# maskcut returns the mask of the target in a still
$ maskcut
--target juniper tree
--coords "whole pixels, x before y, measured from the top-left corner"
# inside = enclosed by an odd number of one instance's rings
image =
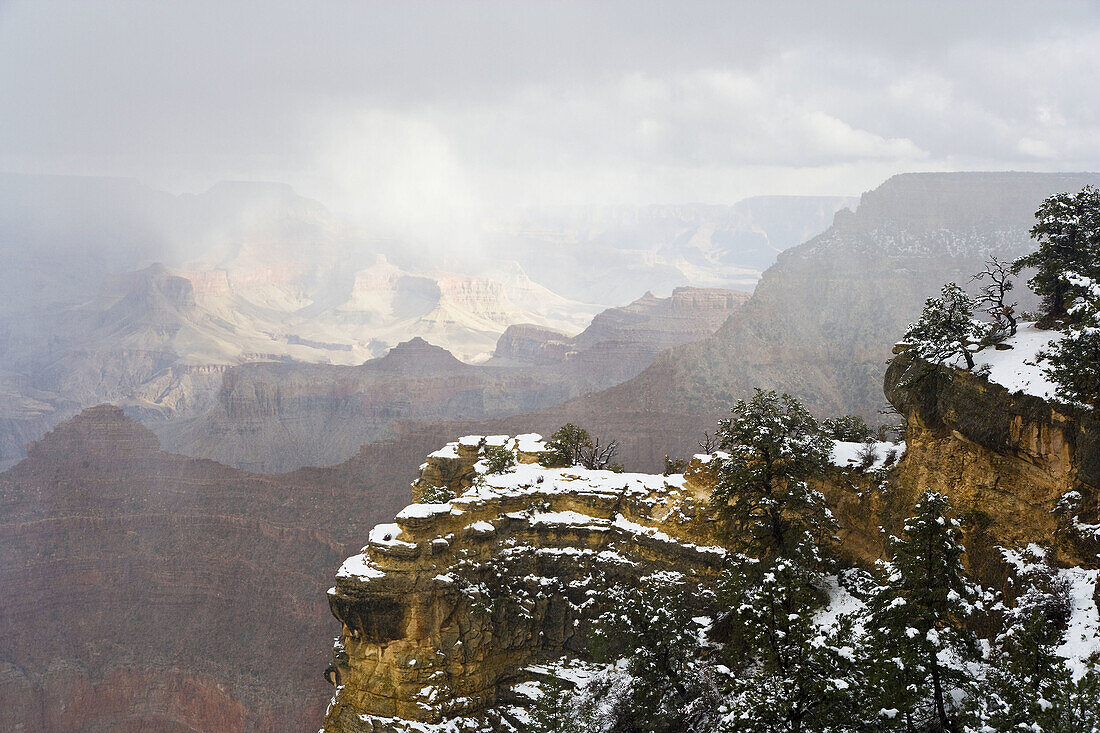
[[[862,417],[855,415],[848,415],[839,417],[828,418],[820,422],[824,434],[833,439],[848,442],[862,442],[873,436],[874,432]]]
[[[613,464],[612,460],[618,451],[618,440],[603,444],[599,438],[594,441],[588,431],[571,423],[567,423],[556,431],[546,443],[551,452],[540,460],[541,464],[548,467],[582,466],[588,469],[622,471],[622,467],[617,464]]]
[[[989,338],[993,341],[1016,335],[1017,330],[1017,319],[1015,313],[1016,302],[1009,302],[1009,294],[1014,288],[1012,277],[1012,265],[1001,261],[995,256],[991,256],[986,262],[983,270],[973,276],[970,280],[984,283],[974,305],[990,317],[992,326],[989,331]]]
[[[944,363],[962,356],[968,369],[975,367],[970,347],[980,342],[983,337],[983,327],[973,319],[974,301],[953,281],[942,288],[940,296],[927,299],[919,320],[909,326],[903,337],[903,341],[914,345],[920,358],[937,363]]]
[[[885,565],[883,583],[869,599],[865,658],[872,708],[878,708],[881,730],[957,731],[957,713],[951,701],[951,694],[964,691],[970,682],[965,664],[978,658],[976,640],[963,624],[973,610],[976,593],[961,565],[964,551],[958,539],[958,521],[947,517],[948,503],[943,495],[926,491],[915,506],[915,515],[905,523],[903,536],[891,542],[892,562]]]
[[[556,431],[546,443],[551,453],[540,460],[543,465],[565,467],[579,465],[582,459],[583,451],[594,447],[588,431],[571,423],[567,423]]]
[[[484,464],[484,470],[486,474],[502,474],[511,471],[516,464],[517,460],[515,451],[507,446],[494,446],[488,445],[483,448],[482,460]]]
[[[1016,260],[1012,267],[1015,274],[1028,267],[1036,268],[1036,274],[1027,282],[1032,290],[1042,297],[1043,326],[1050,327],[1057,321],[1072,320],[1069,309],[1073,296],[1073,287],[1064,276],[1073,273],[1094,279],[1100,279],[1100,189],[1087,185],[1075,193],[1065,192],[1053,195],[1044,200],[1035,214],[1036,223],[1031,230],[1031,237],[1039,243],[1037,251]]]
[[[832,453],[832,441],[822,435],[819,424],[799,401],[788,395],[757,389],[750,401],[740,400],[732,410],[732,416],[720,423],[718,433],[719,448],[729,454],[718,461],[718,478],[711,498],[727,525],[730,536],[746,553],[759,558],[778,555],[790,555],[808,537],[815,542],[826,542],[834,530],[834,523],[821,494],[810,487],[807,481],[822,476]]]

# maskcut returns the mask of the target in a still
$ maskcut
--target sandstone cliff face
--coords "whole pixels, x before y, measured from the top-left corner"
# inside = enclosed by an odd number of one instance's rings
[[[359,545],[372,523],[391,517],[403,503],[376,499],[364,484],[365,466],[272,477],[244,473],[215,463],[161,452],[155,436],[116,407],[103,406],[86,410],[29,447],[29,457],[0,476],[0,731],[301,731],[317,727],[327,694],[320,673],[331,634],[322,595],[333,565]]]
[[[530,665],[564,657],[583,657],[587,651],[586,632],[591,619],[602,609],[601,590],[614,581],[630,581],[655,570],[672,569],[702,578],[716,576],[726,551],[714,543],[714,521],[706,510],[707,486],[705,466],[698,461],[688,475],[667,477],[566,469],[543,469],[533,463],[544,446],[533,436],[462,439],[429,456],[415,487],[443,484],[463,493],[448,504],[413,504],[398,514],[395,523],[376,526],[367,547],[344,563],[329,594],[330,609],[343,625],[328,675],[338,690],[325,718],[326,732],[410,730],[410,723],[450,721],[459,728],[478,725],[478,718],[508,728],[508,702],[514,686],[538,673]],[[475,465],[487,443],[514,446],[521,464],[506,474],[484,476]]]
[[[545,672],[549,663],[590,658],[585,634],[600,605],[599,590],[616,581],[631,583],[652,570],[669,569],[704,580],[720,572],[727,551],[710,502],[714,477],[706,457],[695,457],[684,476],[657,476],[543,468],[533,465],[542,446],[534,435],[465,438],[429,455],[412,490],[415,499],[444,486],[459,496],[446,504],[413,504],[370,534],[368,546],[344,563],[329,594],[330,609],[343,626],[327,676],[337,688],[322,729],[328,733],[434,730],[518,729],[512,706],[523,705],[516,686]],[[859,446],[838,444],[833,466],[818,485],[839,523],[840,557],[849,563],[867,565],[885,556],[887,538],[899,532],[921,491],[944,492],[962,523],[969,568],[987,585],[1011,593],[1011,568],[1002,550],[1019,550],[1033,544],[1053,549],[1058,562],[1090,568],[1100,567],[1098,484],[1100,473],[1100,433],[1094,415],[1006,389],[979,375],[925,364],[905,350],[893,360],[886,376],[886,395],[908,420],[908,448],[888,457],[897,446],[878,444],[879,460],[865,471],[842,460]],[[522,464],[509,474],[483,476],[485,446],[503,444],[517,449]]]
[[[886,375],[885,391],[892,404],[906,416],[908,450],[895,475],[894,513],[925,490],[936,490],[948,496],[963,523],[972,564],[994,562],[997,546],[1020,548],[1030,543],[1053,546],[1060,561],[1095,567],[1100,543],[1095,535],[1080,530],[1081,525],[1096,524],[1100,506],[1100,421],[1088,410],[1053,404],[1028,394],[1016,393],[973,373],[931,365],[915,357],[911,351],[904,351],[892,361]]]

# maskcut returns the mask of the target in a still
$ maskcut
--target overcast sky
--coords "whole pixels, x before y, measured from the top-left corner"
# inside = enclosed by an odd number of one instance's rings
[[[221,179],[281,180],[347,213],[402,221],[498,206],[565,203],[730,202],[756,193],[857,194],[901,171],[999,169],[1100,170],[1100,3],[1024,2],[667,3],[625,2],[355,2],[0,2],[0,170],[133,176],[172,191],[199,191]]]

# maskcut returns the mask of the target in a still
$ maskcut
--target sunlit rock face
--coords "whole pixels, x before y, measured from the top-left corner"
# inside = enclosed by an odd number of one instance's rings
[[[331,612],[342,624],[327,677],[337,690],[323,721],[326,733],[428,730],[522,730],[522,684],[591,660],[587,634],[605,588],[617,582],[636,584],[642,575],[665,569],[703,580],[714,578],[730,550],[712,502],[714,455],[695,456],[683,475],[620,474],[576,468],[547,469],[536,463],[546,448],[537,435],[475,436],[464,437],[428,455],[412,488],[414,503],[371,531],[367,546],[344,562],[328,595]],[[1083,569],[1100,567],[1100,507],[1096,498],[1100,448],[1094,416],[966,372],[928,365],[902,349],[887,371],[886,394],[907,420],[907,444],[874,443],[870,461],[858,458],[865,445],[835,442],[832,464],[817,484],[839,524],[837,554],[843,562],[867,566],[886,556],[886,539],[899,533],[921,491],[945,493],[962,525],[967,565],[982,583],[1013,597],[1011,553],[1032,546],[1051,547],[1060,562]],[[503,474],[486,474],[488,455],[497,445],[514,449],[520,463]],[[1035,356],[1018,348],[1021,361]]]
[[[909,452],[900,465],[897,482],[901,502],[929,489],[948,495],[964,524],[973,565],[996,561],[997,546],[1022,547],[1031,542],[1053,546],[1060,561],[1095,567],[1100,546],[1100,535],[1093,530],[1100,518],[1100,424],[1089,409],[1054,403],[967,372],[929,365],[907,351],[894,358],[886,376],[886,395],[907,418]],[[1034,352],[1020,354],[1020,359],[1034,360]]]
[[[698,460],[687,475],[658,476],[577,469],[545,469],[535,462],[546,448],[538,436],[469,436],[430,454],[414,487],[414,495],[447,487],[461,495],[446,503],[409,505],[391,523],[375,526],[362,553],[346,560],[329,595],[330,610],[343,624],[328,678],[339,687],[325,719],[325,731],[405,730],[406,721],[436,722],[480,715],[507,697],[510,687],[533,674],[526,668],[543,659],[586,654],[586,630],[601,604],[597,593],[610,582],[634,580],[647,573],[668,568],[699,577],[714,578],[727,551],[714,543],[715,524],[707,509],[706,464]],[[491,445],[506,445],[517,451],[520,464],[503,474],[487,475],[479,461]]]
[[[642,371],[663,348],[712,333],[748,298],[739,291],[684,288],[667,298],[645,297],[628,306],[604,311],[576,339],[537,325],[511,326],[500,339],[495,358],[480,366],[463,363],[451,353],[418,337],[397,345],[382,357],[354,366],[254,363],[225,370],[216,401],[201,415],[154,426],[165,445],[180,452],[207,457],[250,471],[287,471],[306,465],[333,465],[354,456],[361,445],[390,437],[412,427],[458,420],[481,420],[531,412],[620,382]]]

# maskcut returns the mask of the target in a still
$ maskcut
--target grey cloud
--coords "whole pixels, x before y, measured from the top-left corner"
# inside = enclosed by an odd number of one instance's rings
[[[450,221],[489,205],[565,201],[723,201],[755,193],[855,193],[900,170],[968,168],[1100,168],[1100,104],[1090,90],[1100,87],[1100,15],[1094,3],[908,3],[398,2],[390,3],[172,2],[19,2],[0,4],[0,170],[131,175],[174,190],[203,188],[225,177],[278,179],[369,219]]]

